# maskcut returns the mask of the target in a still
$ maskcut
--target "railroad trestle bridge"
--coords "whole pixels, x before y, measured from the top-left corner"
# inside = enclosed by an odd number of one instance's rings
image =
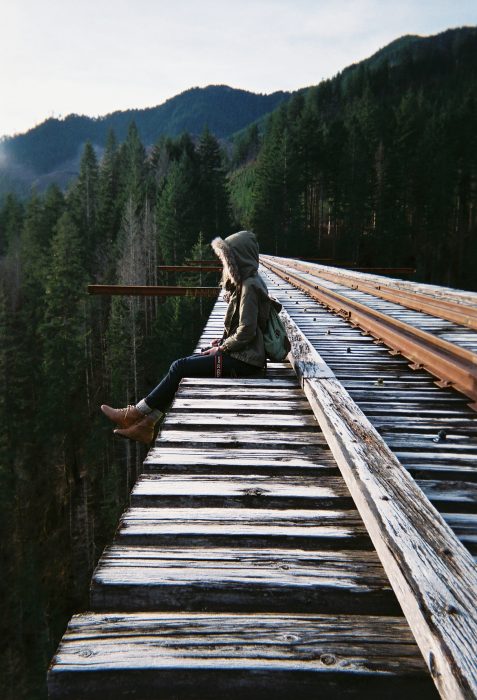
[[[477,698],[477,462],[477,295],[263,255],[261,271],[271,292],[283,305],[282,315],[292,343],[289,362],[270,364],[266,376],[252,379],[184,379],[146,460],[112,544],[104,551],[92,578],[90,611],[73,616],[49,670],[50,698],[141,698],[288,698],[295,691],[303,698]],[[220,334],[226,304],[218,298],[196,350]]]

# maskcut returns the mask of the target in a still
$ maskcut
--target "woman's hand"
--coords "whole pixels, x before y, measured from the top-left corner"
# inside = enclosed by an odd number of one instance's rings
[[[203,351],[201,354],[204,355],[215,355],[219,351],[219,347],[217,346],[215,346]]]
[[[217,339],[212,340],[211,345],[214,347],[219,346],[222,339],[221,338],[217,338]]]

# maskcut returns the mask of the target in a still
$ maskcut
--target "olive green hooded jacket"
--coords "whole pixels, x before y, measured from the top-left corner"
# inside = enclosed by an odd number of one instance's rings
[[[235,358],[256,367],[264,367],[266,363],[265,351],[262,331],[266,326],[270,311],[270,302],[266,285],[258,274],[259,258],[259,248],[255,234],[245,230],[231,235],[224,239],[217,238],[212,241],[212,246],[223,265],[222,286],[225,290],[224,297],[229,302],[224,322],[224,333],[221,349]]]

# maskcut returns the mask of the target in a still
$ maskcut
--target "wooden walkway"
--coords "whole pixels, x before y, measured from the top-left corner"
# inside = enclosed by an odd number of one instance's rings
[[[366,698],[439,697],[354,503],[292,368],[287,364],[271,365],[265,379],[184,380],[134,490],[112,545],[105,550],[91,581],[91,611],[73,617],[50,667],[48,682],[50,698],[138,698],[142,700],[196,698],[287,698],[295,691],[303,698]],[[218,301],[206,327],[200,345],[220,335],[225,305]]]

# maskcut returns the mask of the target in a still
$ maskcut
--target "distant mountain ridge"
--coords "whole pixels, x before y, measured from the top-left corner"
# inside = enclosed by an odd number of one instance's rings
[[[0,142],[0,195],[12,189],[20,193],[27,193],[33,183],[41,189],[54,180],[62,187],[77,173],[80,155],[86,141],[91,141],[98,150],[104,147],[109,130],[113,129],[119,142],[124,140],[131,121],[135,122],[142,141],[147,146],[154,144],[162,135],[177,136],[185,132],[198,136],[206,125],[217,138],[226,138],[275,109],[282,102],[290,97],[291,93],[280,91],[268,95],[258,94],[222,85],[212,85],[207,87],[189,89],[156,107],[119,111],[97,118],[71,114],[63,119],[51,118],[25,133],[5,138]]]
[[[258,94],[221,85],[189,89],[156,107],[121,111],[96,118],[72,114],[63,119],[51,118],[25,133],[3,139],[0,143],[0,200],[9,190],[28,195],[32,185],[43,191],[52,181],[64,188],[77,173],[81,154],[86,141],[91,141],[99,153],[105,145],[108,132],[113,129],[119,142],[124,141],[130,122],[135,121],[141,139],[146,147],[153,145],[163,135],[174,137],[186,132],[198,136],[206,125],[217,138],[226,139],[245,131],[252,123],[261,121],[295,95],[328,86],[338,92],[364,70],[374,74],[411,63],[416,69],[415,80],[425,86],[429,80],[437,88],[456,71],[477,70],[477,27],[462,27],[448,30],[432,36],[405,35],[391,42],[368,58],[345,68],[334,77],[294,93],[279,91],[269,95]],[[453,45],[455,41],[466,42],[466,46],[460,49],[460,66],[453,66]],[[322,110],[341,109],[335,96],[322,100]],[[398,93],[409,88],[409,84],[396,82],[395,89]]]
[[[340,75],[345,75],[361,67],[365,67],[372,70],[379,69],[386,63],[389,69],[397,66],[408,60],[419,61],[426,59],[431,62],[444,60],[452,55],[454,41],[466,38],[469,42],[469,58],[474,49],[473,41],[477,38],[477,26],[465,26],[464,27],[449,29],[431,36],[405,35],[391,42],[366,59],[358,63],[352,64],[342,71]]]

